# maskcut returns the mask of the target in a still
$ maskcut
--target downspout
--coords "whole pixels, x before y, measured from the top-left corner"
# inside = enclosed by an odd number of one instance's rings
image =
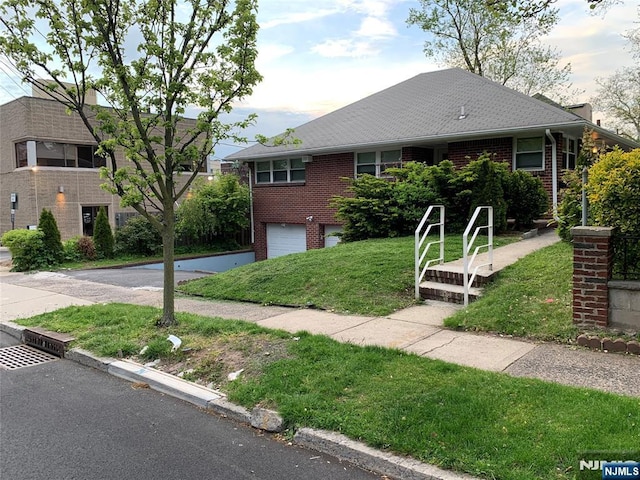
[[[550,131],[550,129],[546,129],[546,134],[547,138],[551,141],[552,149],[552,204],[553,216],[554,220],[558,221],[558,182],[557,159],[557,143]]]
[[[251,240],[251,244],[254,245],[255,243],[254,215],[253,198],[253,192],[252,185],[253,185],[252,176],[253,172],[251,168],[249,168],[249,180],[250,206],[250,224]]]

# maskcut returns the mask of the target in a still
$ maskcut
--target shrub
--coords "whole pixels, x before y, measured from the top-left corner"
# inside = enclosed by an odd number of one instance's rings
[[[478,160],[471,162],[462,169],[461,174],[464,177],[468,177],[471,188],[470,204],[467,218],[471,218],[477,207],[482,206],[493,206],[494,228],[497,232],[506,230],[507,222],[507,205],[505,200],[504,189],[508,182],[508,177],[509,173],[506,164],[493,162],[489,159],[489,154],[485,153],[480,156]]]
[[[67,240],[63,242],[63,260],[66,262],[77,262],[83,260],[80,252],[78,246],[79,237],[74,237],[74,238]]]
[[[130,218],[123,227],[116,230],[115,241],[115,250],[119,253],[150,255],[156,254],[162,250],[162,240],[160,234],[146,218],[142,216],[136,216]]]
[[[549,205],[548,195],[540,179],[532,176],[529,172],[518,170],[509,175],[506,189],[507,217],[515,219],[515,229],[530,228],[536,219],[540,218],[547,212]]]
[[[581,224],[582,212],[582,181],[581,174],[575,171],[566,171],[563,178],[566,187],[561,190],[560,195],[561,199],[558,206],[558,233],[562,240],[568,242],[572,241],[571,228]]]
[[[354,197],[345,197],[335,196],[331,201],[330,205],[337,210],[336,217],[344,222],[341,239],[345,241],[355,241],[370,238],[379,238],[392,236],[390,217],[391,213],[389,208],[392,203],[392,182],[369,175],[363,175],[355,179],[348,179],[351,183],[347,190],[352,193]]]
[[[93,241],[96,253],[98,258],[112,258],[114,253],[114,239],[110,224],[104,207],[100,207],[96,219],[94,228]]]
[[[195,187],[191,197],[186,199],[177,210],[176,230],[178,234],[188,237],[197,244],[204,244],[213,239],[228,240],[234,238],[241,231],[249,226],[250,196],[248,187],[241,184],[236,175],[227,174],[225,175],[217,175],[213,181]]]
[[[93,238],[88,236],[83,236],[77,239],[77,246],[81,259],[88,260],[94,260],[97,258],[97,254]]]
[[[348,188],[349,196],[334,196],[329,205],[337,210],[336,217],[344,223],[341,238],[346,241],[360,240],[369,238],[403,236],[412,234],[429,205],[444,204],[446,213],[445,226],[448,232],[461,232],[466,226],[477,206],[492,205],[494,212],[494,227],[496,231],[507,230],[507,210],[515,217],[518,227],[531,225],[535,219],[544,214],[548,207],[548,198],[540,180],[525,172],[510,173],[508,163],[491,161],[489,154],[484,153],[475,161],[471,162],[460,170],[456,170],[453,163],[446,160],[435,166],[429,166],[419,163],[409,162],[401,168],[390,168],[385,171],[393,178],[386,179],[365,175],[347,181],[351,182]]]
[[[44,233],[40,230],[34,230],[18,229],[6,232],[1,239],[2,244],[8,247],[12,256],[12,271],[27,271],[45,268],[51,265],[52,260],[48,255],[48,251],[45,245],[44,238]]]
[[[43,209],[40,216],[38,228],[43,234],[44,250],[43,254],[47,257],[50,266],[61,262],[63,255],[63,246],[61,240],[61,236],[55,219],[50,210]]]
[[[605,154],[590,168],[587,188],[591,213],[596,225],[615,227],[619,233],[640,234],[640,148],[629,152],[624,152],[616,147],[613,151]]]

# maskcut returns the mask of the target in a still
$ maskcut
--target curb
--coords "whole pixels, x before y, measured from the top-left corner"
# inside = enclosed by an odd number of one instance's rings
[[[435,466],[419,462],[413,459],[379,451],[359,442],[354,441],[341,434],[308,428],[300,428],[294,436],[294,443],[298,445],[330,455],[365,469],[384,476],[406,480],[474,480],[476,477],[449,471],[443,470]]]
[[[212,390],[165,373],[133,362],[106,357],[98,357],[87,351],[79,348],[74,348],[65,352],[65,358],[85,366],[93,368],[134,383],[146,384],[152,389],[187,402],[237,422],[249,425],[255,428],[269,432],[280,432],[284,430],[284,419],[276,412],[258,407],[250,411],[227,400],[224,393]],[[476,477],[449,471],[408,458],[380,451],[338,433],[301,427],[295,434],[292,443],[305,448],[332,456],[374,473],[393,478],[411,480],[477,480]],[[2,322],[0,326],[1,331],[21,341],[24,327],[11,322]]]

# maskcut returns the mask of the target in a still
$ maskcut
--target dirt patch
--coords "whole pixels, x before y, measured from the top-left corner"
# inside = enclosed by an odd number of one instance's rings
[[[249,378],[259,376],[266,366],[281,359],[290,358],[288,351],[288,343],[296,340],[289,338],[276,338],[262,334],[258,335],[245,333],[221,338],[212,338],[207,345],[197,349],[187,349],[169,357],[162,358],[155,368],[162,371],[210,388],[224,391],[227,384],[237,378]],[[133,358],[134,361],[144,363],[149,361]]]

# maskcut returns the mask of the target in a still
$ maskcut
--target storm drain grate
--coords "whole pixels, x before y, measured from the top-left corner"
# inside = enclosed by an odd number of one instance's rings
[[[19,345],[4,348],[0,348],[0,368],[12,370],[32,366],[60,359],[55,356],[26,345]]]

